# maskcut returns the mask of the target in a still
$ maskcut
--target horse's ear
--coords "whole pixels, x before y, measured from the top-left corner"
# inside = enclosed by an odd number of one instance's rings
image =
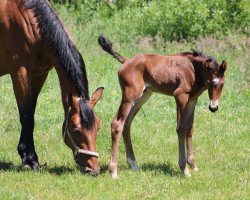
[[[101,97],[103,93],[104,87],[99,87],[93,94],[89,102],[89,105],[92,109]]]
[[[220,64],[219,70],[220,74],[224,74],[225,71],[227,67],[227,62],[223,60],[221,66]]]

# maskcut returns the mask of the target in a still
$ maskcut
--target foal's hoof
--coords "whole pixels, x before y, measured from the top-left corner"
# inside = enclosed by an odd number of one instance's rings
[[[186,177],[191,177],[191,175],[188,169],[185,169],[183,172]]]
[[[136,160],[133,160],[128,157],[127,159],[127,163],[129,166],[130,167],[135,171],[138,171],[139,169],[138,165],[137,164]]]
[[[195,172],[199,171],[198,167],[193,167],[193,171]]]
[[[111,174],[112,179],[115,179],[113,180],[118,179],[118,177],[117,173],[113,173],[115,174]]]

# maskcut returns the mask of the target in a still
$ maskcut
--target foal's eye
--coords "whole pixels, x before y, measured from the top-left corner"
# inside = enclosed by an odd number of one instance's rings
[[[215,78],[212,80],[212,84],[216,86],[217,85],[218,85],[220,81],[219,78]]]

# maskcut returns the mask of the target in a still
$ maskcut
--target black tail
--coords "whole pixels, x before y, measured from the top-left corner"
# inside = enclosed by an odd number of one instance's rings
[[[101,46],[103,50],[107,52],[111,55],[121,63],[124,63],[126,60],[126,58],[125,58],[115,51],[114,51],[112,47],[112,43],[106,38],[105,38],[102,33],[98,38],[98,42],[100,46]]]

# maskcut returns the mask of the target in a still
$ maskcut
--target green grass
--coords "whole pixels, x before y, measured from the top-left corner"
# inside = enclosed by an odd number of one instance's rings
[[[100,32],[98,30],[90,32],[88,28],[72,26],[68,25],[74,39],[86,62],[91,93],[99,86],[105,86],[104,94],[101,100],[96,106],[95,111],[101,117],[102,125],[98,135],[97,148],[100,155],[101,174],[97,177],[88,176],[80,173],[74,161],[70,151],[63,143],[61,135],[61,127],[63,120],[63,112],[58,81],[55,71],[51,71],[39,97],[35,119],[35,141],[36,149],[41,164],[48,163],[46,167],[39,172],[25,171],[19,170],[20,159],[16,150],[19,138],[20,127],[18,113],[9,75],[0,78],[0,90],[2,94],[0,98],[0,137],[0,199],[141,199],[249,199],[250,141],[249,133],[250,101],[249,73],[250,53],[249,38],[233,35],[220,42],[211,38],[204,38],[193,42],[169,43],[164,44],[160,39],[153,42],[144,38],[141,42],[134,44],[132,40],[123,44],[113,39],[115,50],[127,57],[143,52],[152,52],[166,54],[188,51],[192,48],[197,48],[204,51],[204,53],[213,55],[220,63],[222,59],[228,61],[228,67],[225,83],[218,113],[213,114],[208,109],[208,96],[206,91],[199,99],[195,115],[194,146],[199,172],[193,173],[191,179],[183,176],[178,166],[178,155],[177,136],[175,131],[176,123],[175,103],[172,97],[154,94],[136,117],[132,126],[132,138],[136,157],[140,168],[139,172],[134,172],[126,166],[124,144],[120,142],[118,166],[119,180],[112,180],[108,172],[108,166],[111,143],[110,132],[110,123],[116,112],[119,105],[121,95],[117,77],[119,63],[102,51],[94,41]],[[70,18],[64,17],[65,24],[71,24]],[[107,33],[112,39],[116,37]],[[161,47],[165,45],[166,49]]]

